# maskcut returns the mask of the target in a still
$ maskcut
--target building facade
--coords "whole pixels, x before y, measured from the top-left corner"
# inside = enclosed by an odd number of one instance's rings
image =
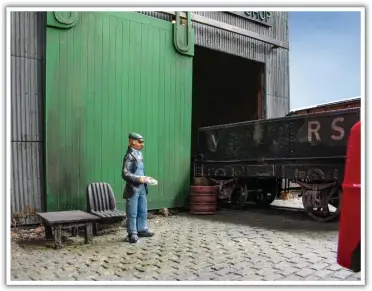
[[[89,97],[94,95],[100,87],[83,88],[75,83],[76,88],[71,86],[69,74],[82,69],[78,67],[73,50],[80,50],[78,56],[85,56],[82,52],[83,46],[99,37],[103,45],[106,37],[112,45],[107,47],[107,55],[113,55],[119,43],[110,38],[112,30],[124,40],[124,29],[129,22],[128,30],[142,36],[132,42],[146,42],[148,46],[160,43],[173,35],[172,25],[175,21],[175,13],[165,12],[139,12],[140,16],[121,17],[128,12],[102,14],[76,15],[78,21],[75,27],[58,32],[53,30],[69,23],[60,15],[43,12],[12,12],[11,17],[11,140],[12,156],[11,203],[13,219],[26,223],[35,223],[34,212],[47,210],[84,208],[84,182],[107,178],[114,186],[117,197],[121,197],[122,179],[114,173],[122,160],[112,165],[101,158],[88,165],[88,160],[83,159],[83,153],[95,157],[105,151],[111,151],[108,144],[104,149],[105,127],[111,128],[115,123],[103,125],[101,139],[103,149],[96,145],[95,152],[90,152],[87,145],[83,148],[84,140],[90,140],[96,144],[96,135],[89,135],[91,128],[87,125],[77,133],[69,130],[77,125],[82,126],[81,112],[94,115],[95,121],[101,118],[93,105],[75,104],[76,96],[70,100],[65,98],[79,90],[83,90],[87,97],[84,102],[89,102]],[[263,118],[285,116],[289,111],[289,56],[288,33],[288,12],[206,12],[194,11],[188,17],[192,24],[194,45],[203,47],[259,62],[264,65],[262,96]],[[175,194],[161,194],[162,188],[155,194],[150,208],[157,208],[179,206],[184,203],[185,188],[189,180],[185,175],[189,170],[189,165],[184,164],[190,159],[188,154],[181,155],[178,164],[183,181],[165,178]],[[191,113],[190,108],[174,115],[174,120],[158,120],[157,127],[165,126],[170,122],[180,122],[177,126],[159,131],[158,136],[169,136],[173,130],[185,144],[189,141],[189,126],[181,123],[190,123]],[[192,84],[188,72],[177,76],[172,82],[180,85],[173,91],[181,97],[191,93]],[[95,50],[92,54],[92,60],[80,63],[88,71],[94,71],[95,75],[87,82],[95,83],[106,75],[97,75],[98,69],[89,66],[101,58],[99,65],[105,68],[106,59]],[[191,72],[192,64],[191,60],[175,56],[163,56],[160,50],[154,59],[159,58],[160,68],[162,60],[174,62]],[[172,90],[172,84],[164,83],[164,102],[172,107],[157,110],[157,114],[161,115],[176,109],[180,104],[172,103],[166,98],[167,86]],[[162,176],[168,177],[172,170],[166,163],[157,162],[159,166],[151,170]],[[146,67],[138,68],[135,63],[130,63],[140,82],[151,83],[151,78],[140,74]],[[110,120],[110,101],[106,104],[102,96],[96,98],[94,102],[106,107],[105,119]],[[95,33],[89,34],[89,27],[103,28],[100,34]],[[155,130],[147,125],[140,128],[149,135]],[[53,64],[53,56],[56,60],[59,53],[58,73]],[[96,168],[96,174],[87,174],[85,168]],[[151,31],[155,26],[154,35],[158,36],[159,40],[151,39]],[[106,171],[97,171],[98,167],[112,169],[113,173]],[[125,59],[107,59],[114,64]],[[81,111],[84,106],[92,108],[92,112]],[[78,36],[82,38],[81,47],[77,48]],[[69,135],[78,135],[77,149],[75,148],[76,140]],[[65,45],[68,40],[75,44],[70,48]],[[131,123],[130,114],[121,113]],[[144,99],[137,104],[145,104],[150,99]],[[120,142],[120,147],[126,143],[124,136]],[[192,58],[191,49],[188,53],[180,52]],[[183,107],[187,108],[188,101],[184,99]],[[141,21],[141,27],[137,29],[135,24]],[[121,126],[115,134],[127,128]],[[52,143],[59,137],[59,145]],[[182,93],[178,93],[177,88],[184,88]],[[156,151],[154,146],[150,142],[149,147]],[[112,80],[108,74],[107,85]],[[180,199],[174,196],[183,193]],[[139,91],[140,100],[144,93]],[[168,73],[165,67],[165,74],[171,73],[172,67]],[[106,23],[109,31],[104,31]],[[110,63],[106,67],[109,73]],[[83,141],[80,136],[87,136]],[[188,145],[183,150],[187,153]],[[107,94],[118,94],[113,91]],[[51,74],[52,70],[58,77]],[[111,25],[116,25],[114,31]],[[164,46],[164,51],[170,48]],[[121,149],[117,154],[122,155]],[[183,119],[179,121],[179,114]],[[65,62],[67,68],[63,68]]]

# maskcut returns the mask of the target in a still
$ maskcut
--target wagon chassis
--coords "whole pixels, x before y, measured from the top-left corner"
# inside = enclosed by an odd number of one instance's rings
[[[210,183],[218,185],[221,199],[233,202],[239,206],[243,205],[247,202],[254,202],[261,206],[268,206],[278,197],[282,190],[289,192],[289,182],[295,183],[301,187],[302,203],[307,214],[315,220],[324,222],[336,219],[339,215],[342,194],[341,185],[344,175],[347,141],[350,130],[354,124],[360,120],[360,110],[356,108],[347,109],[304,115],[290,116],[202,127],[198,129],[198,155],[194,161],[194,177],[205,177]],[[283,187],[283,179],[287,185]]]
[[[301,191],[299,195],[302,199],[304,209],[309,216],[315,220],[321,222],[331,221],[339,217],[341,197],[342,194],[340,177],[343,177],[343,164],[345,157],[332,157],[332,164],[327,162],[328,159],[317,160],[317,158],[293,161],[270,162],[264,161],[253,163],[238,161],[219,162],[211,161],[204,161],[200,155],[194,163],[194,177],[202,177],[207,179],[210,185],[214,185],[218,187],[218,197],[219,201],[224,201],[232,205],[236,208],[241,208],[247,203],[252,202],[261,207],[266,207],[279,197],[282,190],[286,192],[289,190],[282,186],[282,180],[295,183],[301,187]],[[330,206],[334,207],[335,211],[330,211]]]

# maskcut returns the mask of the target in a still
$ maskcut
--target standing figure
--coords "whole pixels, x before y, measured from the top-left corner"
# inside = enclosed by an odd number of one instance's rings
[[[124,199],[126,199],[127,225],[128,241],[131,243],[136,243],[139,241],[139,237],[150,237],[155,234],[148,230],[147,219],[147,198],[148,190],[144,168],[143,157],[141,151],[144,146],[144,140],[142,136],[136,133],[129,133],[129,145],[123,162],[122,175],[123,179],[127,182],[124,191]]]

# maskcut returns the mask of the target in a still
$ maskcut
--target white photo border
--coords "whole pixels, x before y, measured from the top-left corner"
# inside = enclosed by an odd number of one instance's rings
[[[10,30],[10,11],[24,11],[31,10],[35,11],[52,10],[66,10],[66,7],[73,7],[73,9],[67,8],[68,11],[79,9],[75,7],[76,1],[67,0],[60,4],[54,3],[58,8],[52,7],[48,1],[38,1],[38,3],[31,1],[12,1],[4,2],[3,5],[14,6],[11,10],[7,9],[3,18],[4,20],[5,42],[3,57],[5,70],[5,77],[1,81],[7,80],[1,88],[6,88],[6,98],[2,104],[4,107],[4,118],[0,119],[5,122],[4,126],[0,126],[2,131],[5,127],[6,139],[2,144],[4,148],[4,152],[3,165],[6,165],[4,172],[6,179],[2,181],[2,185],[6,185],[4,212],[7,215],[3,225],[6,236],[6,244],[2,239],[0,243],[4,245],[4,253],[5,271],[4,282],[13,285],[27,285],[36,290],[36,286],[45,285],[61,286],[62,285],[78,286],[97,285],[103,286],[112,285],[163,285],[212,285],[216,286],[251,285],[272,285],[276,287],[283,285],[320,285],[324,286],[337,284],[344,285],[356,284],[356,282],[263,282],[175,282],[146,282],[142,281],[134,282],[56,282],[10,282],[10,181],[11,173],[10,164],[11,160],[10,139]],[[230,6],[233,10],[246,10],[243,6],[248,6],[246,1],[236,1],[232,2],[214,1],[198,1],[192,0],[178,4],[178,2],[158,1],[139,1],[110,1],[112,6],[107,10],[112,10],[113,6],[122,6],[116,10],[138,11],[139,10],[194,10],[229,10]],[[366,53],[366,37],[365,22],[366,24],[365,9],[362,13],[361,29],[362,33],[361,42],[361,109],[362,133],[362,241],[367,241],[366,232],[366,214],[365,210],[370,199],[366,200],[366,181],[368,172],[366,169],[366,160],[368,157],[365,152],[365,143],[368,136],[366,122],[366,112],[367,108],[365,107],[366,95],[365,81],[366,73]],[[257,5],[265,6],[265,10],[270,10],[269,4],[275,7],[271,10],[282,11],[306,10],[317,11],[322,11],[326,10],[331,11],[342,10],[353,11],[360,11],[360,8],[350,8],[355,6],[351,3],[342,3],[345,1],[328,1],[330,7],[322,7],[319,5],[324,5],[324,1],[313,1],[306,7],[302,7],[291,1],[249,1],[249,5],[253,11],[261,8]],[[103,4],[90,1],[79,1],[84,8],[78,10],[103,10]],[[365,252],[365,243],[362,248],[362,253],[367,254],[362,257],[362,270],[361,274],[362,280],[360,283],[364,283],[366,276],[365,272],[368,252]],[[349,6],[349,8],[339,8],[336,6]],[[142,5],[151,5],[152,7],[145,7]],[[134,4],[138,7],[129,7]],[[93,9],[91,5],[98,8]],[[162,4],[168,6],[163,8]],[[23,8],[18,5],[22,4]],[[125,7],[121,5],[129,5]]]

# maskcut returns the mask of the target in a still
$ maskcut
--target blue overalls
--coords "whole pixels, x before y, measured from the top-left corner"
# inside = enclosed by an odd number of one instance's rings
[[[147,221],[147,199],[146,190],[144,184],[140,184],[138,188],[131,197],[126,199],[127,225],[127,231],[129,236],[138,234],[138,232],[144,232],[148,230]],[[142,153],[138,150],[132,149],[133,156],[135,155],[137,162],[137,169],[133,175],[140,176],[144,176],[144,166]]]

